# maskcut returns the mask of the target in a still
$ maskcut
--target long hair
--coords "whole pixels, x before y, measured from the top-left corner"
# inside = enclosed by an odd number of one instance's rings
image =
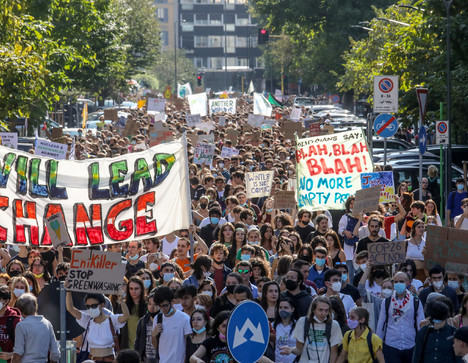
[[[282,319],[279,314],[279,304],[282,302],[287,302],[295,311],[296,307],[294,302],[291,298],[287,297],[280,297],[278,300],[278,308],[276,309],[275,318],[273,325],[273,327],[276,331],[276,327],[281,323],[282,323]],[[291,315],[291,319],[292,325],[291,332],[294,331],[295,325],[296,325],[296,321]]]
[[[358,319],[360,319],[364,318],[364,323],[361,323],[366,327],[372,332],[371,328],[369,326],[369,312],[364,308],[360,307],[356,307],[351,310],[352,311],[358,316]]]
[[[218,242],[223,244],[230,243],[231,245],[234,244],[235,234],[235,229],[231,222],[227,222],[221,226],[220,229],[218,237]],[[226,241],[223,233],[226,228],[230,228],[232,231],[233,232],[231,241]]]
[[[132,314],[132,310],[135,305],[134,301],[130,294],[130,283],[135,283],[139,285],[141,289],[141,292],[139,297],[138,306],[138,317],[140,318],[144,316],[147,310],[145,290],[142,280],[138,277],[136,276],[132,276],[128,281],[127,285],[126,286],[126,295],[125,302],[129,310],[130,314]]]
[[[266,297],[268,290],[269,287],[273,285],[277,287],[278,291],[278,298],[276,304],[275,311],[277,312],[278,311],[279,303],[281,295],[281,291],[278,282],[274,281],[267,281],[263,286],[262,292],[262,296],[260,304],[265,311],[265,313],[268,307],[267,297]]]
[[[314,312],[317,307],[318,303],[323,303],[327,304],[329,308],[329,312],[326,319],[323,323],[328,323],[331,319],[331,306],[330,302],[328,298],[324,296],[317,296],[312,302],[309,308],[308,315],[308,317],[311,323],[315,322],[314,321]]]

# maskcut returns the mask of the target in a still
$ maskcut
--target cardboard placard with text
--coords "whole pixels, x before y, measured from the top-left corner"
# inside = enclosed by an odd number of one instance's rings
[[[167,125],[160,121],[155,122],[149,129],[150,143],[150,147],[152,147],[159,144],[169,142],[174,140],[173,132],[172,131]]]
[[[233,146],[236,146],[237,144],[238,139],[239,131],[234,129],[227,129],[226,132],[226,138],[231,141]]]
[[[122,133],[122,135],[126,137],[130,137],[138,134],[139,132],[140,124],[141,123],[137,121],[132,119],[133,120],[127,120],[125,127]]]
[[[246,173],[245,181],[246,185],[247,196],[250,200],[250,198],[255,198],[265,196],[269,196],[271,193],[271,187],[272,187],[274,171],[270,171],[266,170],[268,171],[250,172]]]
[[[318,122],[314,122],[309,124],[309,129],[310,137],[318,136],[321,134],[320,123]]]
[[[353,209],[353,215],[359,215],[362,211],[366,213],[378,210],[378,208],[380,197],[381,186],[375,186],[369,188],[363,189],[356,191],[356,196]]]
[[[104,119],[106,120],[110,120],[114,122],[118,120],[118,110],[116,109],[105,109],[104,112]]]
[[[324,125],[322,129],[321,128],[321,133],[320,133],[321,135],[334,134],[334,127],[330,125]]]
[[[368,250],[369,260],[373,261],[373,265],[387,265],[391,264],[404,262],[406,258],[406,241],[389,241],[387,242],[378,242],[368,243],[367,248]]]
[[[297,122],[286,120],[284,120],[281,127],[281,130],[284,134],[286,139],[289,139],[294,140],[295,138],[294,136],[296,132],[299,138],[303,137],[302,136],[303,126],[301,122]]]
[[[215,141],[215,135],[212,133],[205,135],[198,135],[198,142],[214,143]]]
[[[202,121],[200,114],[196,114],[192,115],[187,114],[186,117],[187,126],[190,127],[196,127],[198,123],[201,123]]]
[[[277,191],[274,195],[274,208],[277,209],[292,209],[296,207],[295,191]]]
[[[261,136],[261,131],[259,130],[253,130],[251,135],[250,140],[251,145],[256,146],[257,146],[260,144]]]

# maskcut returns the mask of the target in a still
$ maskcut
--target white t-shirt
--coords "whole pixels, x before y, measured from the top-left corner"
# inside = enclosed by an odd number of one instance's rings
[[[466,217],[462,222],[462,226],[461,224],[460,229],[467,230],[468,230],[468,220]],[[454,218],[454,224],[456,224],[459,219],[460,219],[461,215],[459,215]]]
[[[167,241],[167,239],[166,238],[162,239],[161,243],[162,247],[162,251],[164,255],[170,256],[173,250],[177,248],[177,245],[180,238],[176,236],[174,241],[172,242]]]
[[[163,329],[160,335],[159,342],[159,347],[160,363],[185,363],[185,355],[186,345],[185,336],[192,333],[192,329],[190,323],[190,317],[186,314],[176,309],[175,312],[171,317],[162,316],[162,323]],[[153,330],[157,322],[156,317],[153,322]]]
[[[298,321],[294,333],[296,340],[304,344],[303,350],[299,362],[317,362],[317,355],[320,362],[329,362],[330,356],[330,351],[325,333],[326,323],[318,323],[314,320],[314,324],[310,323],[310,328],[305,341],[304,338],[304,331],[305,317],[301,317]],[[330,344],[332,347],[338,345],[342,342],[342,334],[338,322],[333,320],[332,323],[330,339]],[[310,361],[308,358],[310,355]]]
[[[413,243],[412,243],[408,241],[407,246],[406,259],[417,260],[424,261],[424,257],[422,254],[422,250],[424,249],[425,245],[426,242],[424,238],[423,238],[419,246],[419,247]]]
[[[370,287],[369,282],[369,280],[366,280],[365,285],[366,290],[368,291],[373,295],[379,297],[381,297],[381,286],[379,286],[374,280],[374,283],[372,287]]]
[[[350,295],[340,293],[340,297],[343,303],[347,315],[348,317],[350,312],[354,307],[355,309],[356,305],[353,299]]]
[[[85,329],[87,328],[89,323],[88,333],[86,333],[86,341],[88,345],[88,352],[90,348],[108,348],[114,346],[114,341],[108,319],[101,323],[97,323],[88,316],[85,311],[81,311],[81,319],[77,319],[78,324]],[[109,316],[111,320],[112,318],[113,327],[116,332],[127,323],[121,323],[117,320],[123,314],[114,314]]]
[[[281,355],[280,348],[286,346],[295,348],[296,344],[296,340],[294,336],[294,330],[290,328],[292,328],[292,322],[289,326],[285,326],[281,323],[279,323],[276,328],[276,339],[275,358],[275,362],[286,363],[293,363],[296,357],[294,354],[285,355]]]

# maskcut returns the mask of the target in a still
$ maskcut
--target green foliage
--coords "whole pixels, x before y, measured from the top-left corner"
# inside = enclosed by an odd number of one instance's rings
[[[165,89],[167,85],[174,87],[174,51],[166,51],[161,53],[160,58],[156,66],[149,71],[149,73],[155,76],[159,82],[159,90],[161,91]],[[177,66],[177,77],[178,83],[183,84],[190,82],[192,87],[196,86],[194,83],[196,75],[196,70],[191,59],[187,58],[185,50],[179,49],[176,54]]]

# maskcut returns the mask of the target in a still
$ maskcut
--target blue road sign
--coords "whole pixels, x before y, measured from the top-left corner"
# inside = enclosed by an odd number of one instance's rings
[[[422,155],[424,155],[427,145],[427,135],[426,128],[425,126],[421,126],[419,133],[419,139],[418,137],[419,143],[419,150]]]
[[[260,305],[251,301],[244,301],[237,306],[232,313],[228,323],[227,332],[227,342],[229,350],[236,361],[243,363],[252,363],[256,362],[262,357],[266,350],[269,340],[270,330],[267,315]]]
[[[374,130],[376,134],[382,137],[387,138],[393,136],[397,131],[398,127],[398,123],[394,115],[388,114],[379,114],[374,121]]]

